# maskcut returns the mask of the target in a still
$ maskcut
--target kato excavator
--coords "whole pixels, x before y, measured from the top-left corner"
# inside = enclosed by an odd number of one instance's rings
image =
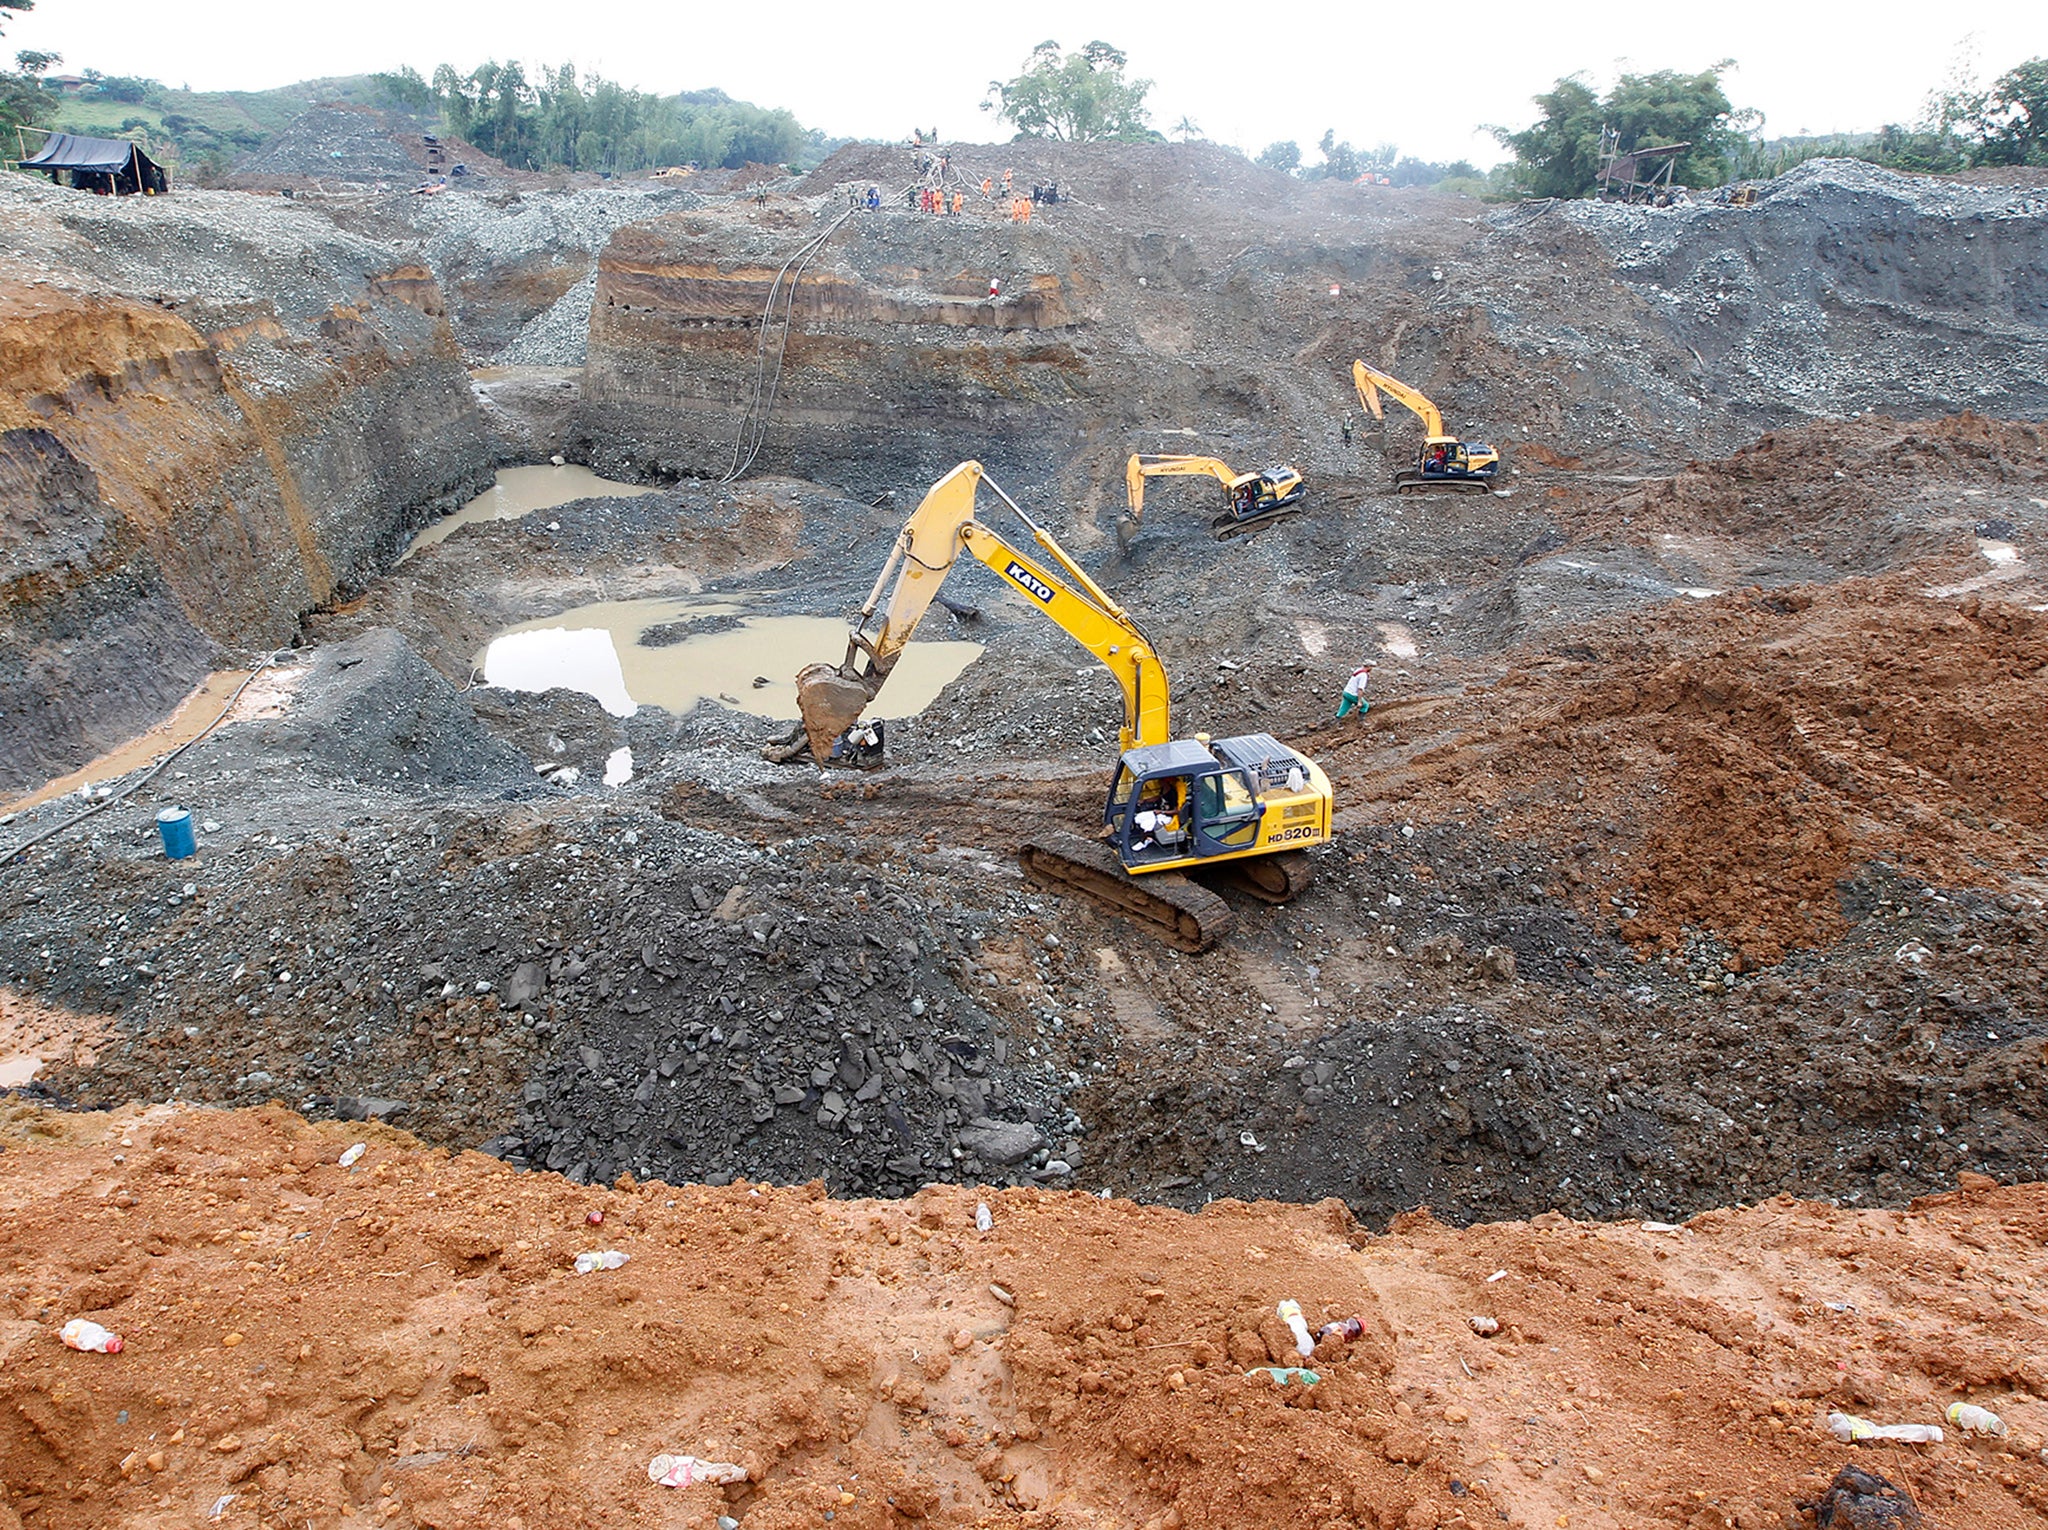
[[[1146,479],[1161,476],[1212,476],[1224,491],[1225,511],[1210,522],[1211,535],[1220,540],[1246,534],[1295,511],[1306,492],[1301,473],[1291,466],[1240,474],[1218,459],[1197,455],[1133,454],[1127,464],[1128,515],[1118,524],[1119,542],[1127,550],[1142,520]]]
[[[1499,453],[1486,443],[1464,441],[1446,433],[1440,411],[1425,395],[1392,377],[1355,360],[1352,377],[1362,406],[1374,419],[1385,419],[1380,394],[1384,391],[1413,412],[1423,423],[1425,435],[1415,468],[1398,470],[1393,485],[1398,493],[1445,491],[1491,491],[1499,464]]]
[[[1197,871],[1267,902],[1285,902],[1308,885],[1312,867],[1305,850],[1332,837],[1333,793],[1321,767],[1267,733],[1223,739],[1173,737],[1169,680],[1148,634],[974,460],[958,465],[934,485],[907,521],[852,628],[843,664],[810,664],[797,675],[799,709],[813,756],[821,762],[878,693],[962,553],[981,561],[1109,669],[1122,690],[1125,708],[1117,761],[1094,840],[1056,830],[1025,838],[1017,847],[1026,871],[1037,879],[1087,896],[1146,925],[1172,947],[1195,952],[1213,944],[1233,923],[1229,903],[1188,874]],[[985,483],[1029,530],[1036,551],[1021,550],[976,518],[976,498]]]

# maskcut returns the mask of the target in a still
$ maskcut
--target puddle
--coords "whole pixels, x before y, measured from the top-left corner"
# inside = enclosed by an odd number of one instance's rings
[[[583,498],[626,498],[658,492],[653,487],[621,483],[604,479],[585,466],[571,464],[516,467],[499,470],[494,487],[422,530],[408,547],[400,563],[426,547],[439,544],[464,525],[486,521],[514,520],[535,511],[550,509]]]
[[[2016,546],[2010,542],[1979,537],[1976,542],[1978,554],[1992,567],[1986,572],[1953,585],[1928,588],[1925,593],[1931,598],[1949,598],[1970,593],[2011,580],[2029,571]]]
[[[651,631],[714,616],[739,614],[740,607],[669,599],[610,602],[583,607],[506,630],[491,642],[477,661],[487,684],[526,692],[565,687],[592,696],[613,716],[631,716],[639,705],[654,705],[679,715],[710,698],[751,715],[781,720],[797,719],[794,673],[811,661],[839,662],[845,655],[847,625],[835,617],[745,616],[736,625],[671,642],[646,642]],[[959,641],[915,641],[907,647],[870,715],[893,720],[918,714],[983,651],[981,644]],[[622,763],[615,754],[605,773],[609,784],[615,768],[631,771],[630,753]]]
[[[0,1089],[19,1088],[30,1083],[47,1063],[72,1063],[90,1067],[96,1059],[95,1047],[112,1031],[109,1017],[77,1014],[48,1006],[6,988],[0,988]]]

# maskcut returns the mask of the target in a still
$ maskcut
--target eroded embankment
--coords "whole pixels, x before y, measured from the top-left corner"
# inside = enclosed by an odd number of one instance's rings
[[[2,189],[22,250],[0,266],[0,493],[7,505],[0,578],[0,786],[61,772],[162,715],[204,674],[217,647],[266,647],[286,641],[302,613],[356,586],[385,565],[430,501],[476,486],[489,469],[487,440],[429,272],[388,247],[340,235],[313,215],[276,199],[210,193],[121,204],[11,184]]]
[[[1898,1212],[1853,1212],[1789,1200],[1696,1218],[1686,1229],[1541,1220],[1451,1231],[1418,1214],[1375,1239],[1337,1207],[1217,1202],[1197,1215],[1042,1190],[930,1189],[905,1202],[829,1201],[818,1187],[587,1187],[423,1148],[389,1130],[312,1126],[279,1109],[222,1114],[165,1108],[106,1116],[14,1111],[0,1168],[9,1321],[0,1327],[0,1477],[12,1515],[52,1528],[210,1517],[229,1525],[703,1524],[727,1511],[768,1530],[807,1525],[1179,1526],[1781,1526],[1848,1461],[1889,1476],[1936,1521],[2004,1530],[2048,1513],[2048,1469],[2035,1453],[2048,1422],[2048,1329],[2025,1294],[2041,1280],[2048,1196],[1980,1181]],[[1825,1429],[1829,1409],[1929,1423],[1963,1397],[1999,1412],[2011,1434],[1920,1449],[1836,1444]],[[1313,1384],[1278,1387],[1260,1367],[1303,1363],[1275,1307],[1289,1298],[1317,1325],[1357,1317],[1360,1332],[1316,1345]],[[723,1488],[651,1486],[646,1465],[665,1451],[738,1464],[745,1480]],[[115,1356],[68,1351],[56,1330],[80,1315],[122,1334]],[[617,1271],[573,1274],[576,1253],[609,1247],[629,1256]],[[368,1147],[348,1169],[337,1160],[359,1131]]]

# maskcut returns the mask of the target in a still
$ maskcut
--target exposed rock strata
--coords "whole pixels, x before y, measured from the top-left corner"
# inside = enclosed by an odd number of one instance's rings
[[[22,250],[0,260],[0,559],[0,785],[68,769],[167,709],[206,672],[218,649],[283,644],[304,611],[346,596],[387,563],[433,500],[478,489],[490,472],[488,440],[430,271],[390,247],[336,233],[324,220],[283,200],[199,193],[120,203],[15,185],[3,194]]]

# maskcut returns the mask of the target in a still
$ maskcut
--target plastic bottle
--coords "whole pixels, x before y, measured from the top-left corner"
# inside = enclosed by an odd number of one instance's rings
[[[1352,1317],[1325,1324],[1318,1332],[1318,1339],[1326,1339],[1334,1336],[1349,1340],[1354,1340],[1361,1336],[1364,1330],[1364,1324],[1360,1318]]]
[[[653,1457],[648,1469],[649,1480],[662,1486],[685,1487],[699,1482],[725,1484],[743,1481],[746,1476],[745,1467],[729,1463],[709,1462],[690,1455],[661,1454]]]
[[[1317,1385],[1321,1379],[1318,1372],[1300,1367],[1281,1366],[1255,1367],[1246,1373],[1247,1377],[1265,1375],[1282,1388],[1292,1382],[1307,1386]]]
[[[1313,1354],[1315,1342],[1309,1333],[1299,1304],[1291,1298],[1279,1303],[1276,1310],[1279,1317],[1286,1323],[1293,1335],[1298,1353],[1306,1359]]]
[[[575,1269],[578,1274],[585,1274],[603,1270],[616,1270],[628,1262],[629,1255],[616,1250],[581,1252],[575,1256]]]
[[[1907,1443],[1942,1443],[1945,1437],[1939,1426],[1912,1424],[1878,1425],[1859,1416],[1831,1412],[1828,1416],[1828,1425],[1835,1437],[1844,1443],[1874,1440],[1884,1440]]]
[[[67,1322],[60,1331],[60,1338],[66,1346],[79,1351],[113,1354],[122,1351],[123,1341],[120,1336],[98,1324],[82,1318],[76,1318]]]
[[[993,1222],[990,1210],[986,1203],[978,1203],[976,1208],[975,1219],[977,1230],[981,1233],[987,1233],[992,1230]]]
[[[1944,1415],[1948,1422],[1966,1433],[1974,1433],[2003,1438],[2008,1432],[2005,1422],[1995,1413],[1976,1405],[1958,1401],[1950,1404]]]
[[[349,1170],[363,1157],[367,1150],[367,1144],[359,1142],[346,1149],[338,1161],[339,1166]]]

